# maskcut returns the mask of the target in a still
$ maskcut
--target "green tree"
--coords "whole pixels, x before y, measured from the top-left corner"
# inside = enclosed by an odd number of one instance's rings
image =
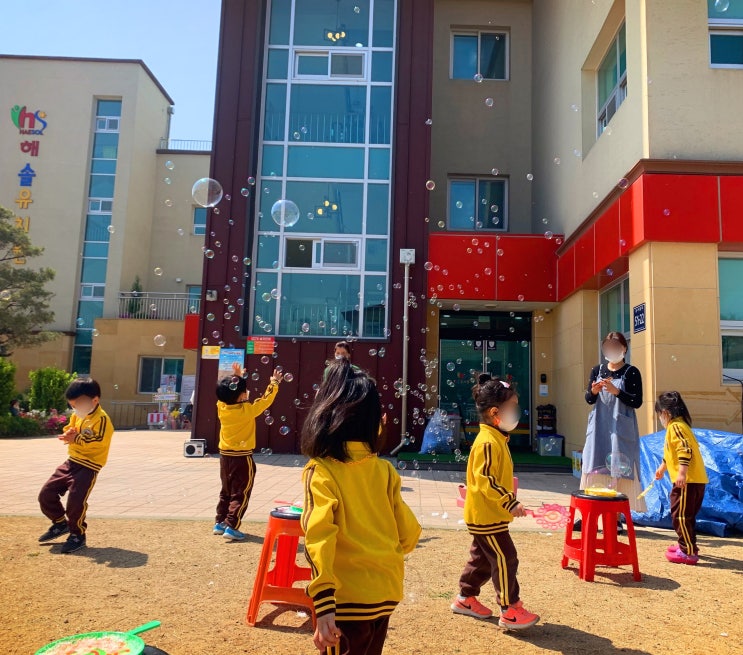
[[[131,298],[128,304],[128,313],[130,318],[140,318],[144,317],[143,307],[144,305],[141,296],[143,289],[138,274],[135,278],[131,288]]]
[[[0,206],[0,357],[9,357],[17,347],[33,346],[56,338],[56,334],[42,329],[54,320],[54,314],[49,307],[49,301],[53,294],[44,287],[54,278],[55,272],[49,268],[31,269],[28,264],[28,259],[40,256],[43,252],[43,248],[33,246],[24,230],[17,226],[14,213]]]
[[[15,375],[16,367],[9,359],[0,358],[0,416],[6,415],[9,411],[10,402],[16,397],[15,388]]]
[[[31,380],[30,401],[31,409],[46,411],[53,409],[63,412],[67,407],[67,401],[64,395],[65,390],[77,376],[55,367],[47,367],[32,371],[28,374]]]

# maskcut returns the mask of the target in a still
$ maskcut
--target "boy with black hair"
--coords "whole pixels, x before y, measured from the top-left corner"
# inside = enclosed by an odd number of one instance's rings
[[[256,467],[252,455],[256,445],[256,418],[273,403],[283,376],[282,371],[274,370],[267,388],[263,395],[253,403],[249,403],[245,372],[236,362],[233,366],[233,375],[221,379],[216,390],[218,415],[221,425],[219,442],[221,487],[213,533],[231,541],[242,541],[247,537],[239,528],[248,505],[253,486]]]
[[[48,542],[69,532],[69,537],[60,550],[64,554],[75,552],[86,545],[86,523],[85,518],[88,507],[88,499],[96,482],[98,473],[106,463],[114,428],[108,416],[99,404],[101,393],[100,384],[88,377],[75,379],[65,391],[65,397],[74,411],[59,439],[68,445],[68,459],[58,467],[42,488],[38,497],[42,513],[53,522],[50,527],[39,539],[39,543]],[[66,510],[63,506],[60,498],[68,492]]]

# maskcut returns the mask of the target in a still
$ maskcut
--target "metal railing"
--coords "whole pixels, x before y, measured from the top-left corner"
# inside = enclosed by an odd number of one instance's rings
[[[106,410],[112,422],[116,429],[148,429],[148,423],[147,418],[149,413],[159,412],[162,404],[154,402],[130,402],[114,401],[106,404]]]
[[[196,151],[211,152],[212,148],[212,141],[208,140],[187,140],[177,139],[161,138],[159,149],[163,150],[188,151]]]
[[[130,291],[119,293],[118,318],[123,319],[176,320],[182,321],[186,314],[199,314],[201,299],[192,297],[185,293],[163,293]]]

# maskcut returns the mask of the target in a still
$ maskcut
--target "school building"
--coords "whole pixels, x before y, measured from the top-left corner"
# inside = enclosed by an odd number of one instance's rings
[[[105,406],[119,427],[146,423],[146,413],[158,408],[151,403],[164,375],[176,375],[178,385],[195,374],[196,352],[183,347],[184,316],[199,312],[206,210],[194,206],[190,193],[194,181],[209,174],[210,142],[171,142],[168,134],[174,102],[143,61],[13,56],[0,56],[0,86],[3,90],[4,105],[0,127],[0,204],[15,213],[15,223],[27,232],[32,243],[45,249],[43,256],[25,261],[16,258],[10,266],[54,269],[57,275],[50,285],[55,321],[46,328],[57,333],[57,338],[37,348],[15,350],[10,359],[17,365],[17,389],[29,387],[28,371],[51,365],[84,374],[91,373],[101,382]]]
[[[743,216],[743,1],[643,0],[223,0],[212,175],[232,198],[208,213],[203,303],[191,343],[210,352],[219,344],[277,355],[247,355],[256,394],[277,362],[295,377],[282,388],[267,424],[259,423],[259,446],[285,451],[298,449],[298,429],[336,339],[354,339],[354,362],[377,376],[387,414],[390,447],[408,432],[419,444],[427,409],[438,406],[474,420],[469,391],[473,371],[487,370],[517,382],[525,415],[513,441],[517,447],[532,448],[537,431],[536,406],[554,404],[566,451],[582,447],[588,409],[582,397],[589,370],[599,361],[601,335],[621,330],[630,342],[630,359],[643,373],[646,401],[639,413],[641,434],[656,430],[652,398],[665,389],[676,388],[686,396],[697,426],[740,430],[743,364]],[[215,444],[217,425],[213,402],[218,360],[199,358],[194,436]]]

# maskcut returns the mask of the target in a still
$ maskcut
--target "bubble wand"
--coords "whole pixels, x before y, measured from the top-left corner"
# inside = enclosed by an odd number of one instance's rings
[[[644,498],[649,491],[651,490],[654,485],[655,480],[653,480],[637,497],[638,500]]]

